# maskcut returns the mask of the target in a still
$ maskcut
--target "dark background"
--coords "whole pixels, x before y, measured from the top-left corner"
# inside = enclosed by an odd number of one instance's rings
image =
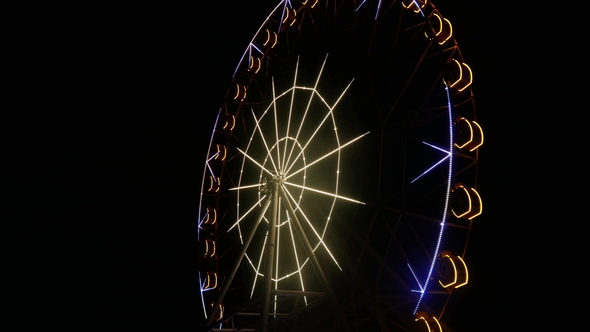
[[[15,209],[14,222],[27,235],[12,247],[10,258],[15,264],[15,312],[27,313],[21,321],[24,327],[38,324],[103,330],[123,327],[133,330],[194,330],[203,323],[198,322],[197,266],[198,262],[195,228],[200,183],[212,125],[240,55],[276,1],[211,1],[189,6],[155,5],[70,8],[16,8],[9,28],[8,73],[11,112],[5,122],[10,156],[7,163],[14,167],[16,184],[7,206]],[[521,244],[533,226],[521,201],[527,173],[526,137],[520,136],[525,98],[515,82],[522,84],[530,80],[523,71],[528,32],[518,24],[513,11],[505,11],[500,4],[485,5],[469,0],[438,1],[434,3],[453,24],[454,33],[464,57],[474,71],[474,90],[478,120],[484,129],[486,143],[480,150],[480,168],[478,188],[484,203],[484,214],[476,220],[466,257],[470,272],[470,284],[453,296],[445,320],[455,331],[500,329],[506,326],[512,317],[522,311],[534,247]]]

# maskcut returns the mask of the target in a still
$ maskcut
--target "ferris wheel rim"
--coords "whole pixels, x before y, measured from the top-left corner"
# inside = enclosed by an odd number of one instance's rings
[[[448,87],[445,81],[445,86],[447,86],[447,92],[449,109],[448,113],[449,121],[451,129],[449,131],[450,140],[449,149],[447,150],[448,156],[448,181],[446,182],[447,192],[440,230],[436,247],[435,253],[430,265],[430,269],[424,285],[424,290],[421,285],[422,294],[424,294],[432,274],[439,251],[439,246],[443,235],[443,231],[445,227],[445,220],[448,213],[449,197],[451,189],[451,182],[454,177],[453,168],[453,128],[452,130],[453,117],[451,111],[451,98],[448,94]],[[272,15],[279,11],[286,12],[284,10],[291,1],[280,1],[255,34],[242,56],[234,73],[235,77],[239,67],[246,61],[248,62],[252,61],[249,55],[253,52],[261,51],[255,46],[255,41],[264,28],[266,23],[271,19]],[[413,314],[416,314],[422,300],[422,296],[421,295]],[[380,0],[375,18],[377,19],[382,2]],[[216,127],[222,112],[221,108],[216,123]],[[462,57],[457,47],[458,55],[462,62]],[[201,214],[201,203],[199,206],[199,217]],[[365,2],[364,0],[357,9],[361,7]],[[202,186],[202,189],[204,187],[205,177],[204,178]],[[420,13],[424,16],[424,13],[419,9]],[[470,94],[471,87],[467,90]],[[454,35],[450,39],[454,41]],[[243,160],[247,159],[244,155]],[[412,1],[412,3],[417,3],[416,1]],[[285,138],[280,138],[287,140],[286,136]],[[241,175],[239,181],[241,183]],[[206,168],[204,173],[207,173]],[[213,136],[211,142],[213,141]]]

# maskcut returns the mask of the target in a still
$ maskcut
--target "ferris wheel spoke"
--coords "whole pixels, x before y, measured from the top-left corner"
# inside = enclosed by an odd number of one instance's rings
[[[435,168],[440,164],[450,157],[450,155],[448,155],[444,157],[432,166],[426,170],[421,174],[410,182],[411,183],[413,183],[423,176],[430,172],[431,170]]]
[[[363,4],[365,4],[366,0],[363,0],[360,5],[359,4],[355,10],[356,11],[358,11]]]
[[[297,59],[294,78],[293,83],[293,87],[291,90],[291,98],[287,123],[287,127],[285,137],[289,137],[290,128],[291,116],[292,116],[293,104],[295,97],[296,85],[298,72],[299,62],[299,56]],[[283,157],[284,155],[283,161],[280,169],[284,169],[286,164],[285,164],[287,157],[286,159],[287,152],[288,140],[285,140],[284,150]]]
[[[235,190],[239,190],[252,188],[256,188],[260,187],[260,184],[254,184],[250,185],[242,186],[230,188],[228,190],[232,191]]]
[[[292,228],[290,221],[289,224],[289,232],[291,237],[293,250],[299,276],[302,291],[305,291],[304,283],[301,271],[302,266],[300,265],[299,260],[298,253],[297,255],[296,245]],[[306,306],[308,305],[306,296],[304,296],[304,301]]]
[[[325,104],[329,111],[326,114],[322,120],[317,126],[313,134],[309,137],[307,141],[299,153],[289,167],[286,172],[287,174],[290,169],[294,166],[296,162],[310,143],[311,143],[316,134],[317,134],[328,118],[332,115],[334,110],[351,85],[354,81],[354,77],[342,92],[336,101],[333,105],[329,105],[321,95],[314,89],[314,93],[317,94],[320,99]],[[334,124],[334,131],[338,130]]]
[[[219,155],[219,151],[218,151],[214,153],[211,157],[206,160],[207,166],[208,164],[208,163]]]
[[[206,165],[209,171],[211,176],[212,176],[212,180],[217,183],[217,176],[216,176],[208,162],[207,161]]]
[[[256,116],[253,110],[251,108],[252,115],[254,119],[256,124],[256,128],[258,131],[261,137],[269,157],[274,168],[276,173],[278,174],[278,169],[271,155],[271,153],[262,130],[259,125],[259,121]],[[275,117],[276,119],[276,115],[275,113]],[[280,162],[280,157],[279,160]]]
[[[381,8],[382,0],[379,0],[377,7],[376,13],[375,16],[375,20],[377,20],[378,19]]]
[[[264,195],[255,203],[253,204],[251,208],[234,223],[227,231],[228,232],[232,230],[235,226],[239,224],[241,220],[247,216],[256,206],[259,206],[262,201],[266,198],[266,195]]]
[[[412,267],[408,261],[407,265],[415,280],[417,284],[420,289],[418,290],[411,290],[412,292],[423,293],[424,293],[424,288],[422,283]]]
[[[306,190],[307,190],[325,195],[336,198],[345,200],[364,205],[366,205],[365,203],[360,201],[356,200],[346,197],[343,196],[330,193],[316,189],[310,187],[302,186],[292,183],[288,182],[284,182],[284,184],[285,184]]]
[[[422,143],[435,149],[450,155],[451,153],[451,151],[449,151],[434,145],[426,142],[422,142]]]
[[[412,0],[412,3],[420,13],[423,16],[421,17],[425,17],[424,11],[423,11],[421,6],[420,5],[417,0]],[[407,7],[410,8],[410,6]]]
[[[237,150],[249,159],[258,166],[262,170],[269,174],[269,175],[274,176],[274,174],[270,171],[268,170],[250,156],[240,149],[238,147]]]
[[[326,56],[319,71],[316,81],[312,90],[314,91],[310,94],[310,96],[307,105],[300,123],[299,126],[297,133],[295,137],[295,141],[297,141],[301,132],[305,120],[310,108],[316,89],[318,85],[325,66],[328,57],[327,53]],[[288,165],[289,163],[295,147],[295,145],[292,145],[289,155],[286,162]],[[297,158],[301,155],[299,154]]]
[[[206,218],[207,218],[208,214],[209,213],[205,213],[201,219],[199,220],[198,225],[199,230],[202,229],[202,225]]]
[[[203,295],[203,286],[201,286],[200,296],[201,298],[201,302],[203,307],[203,311],[205,315],[205,319],[207,319],[207,313]],[[204,285],[204,281],[205,280],[201,281],[201,275],[200,270],[198,276],[199,280],[199,284],[200,284],[203,282]]]
[[[277,307],[277,297],[276,292],[278,288],[279,276],[279,271],[280,241],[280,237],[281,239],[280,233],[281,227],[276,227],[276,239],[275,268],[274,289],[275,293],[274,298],[274,311],[275,317],[276,319]],[[277,209],[277,220],[281,221],[280,214],[281,209]],[[278,197],[278,206],[280,206],[281,197]],[[272,221],[270,222],[274,222],[276,221]]]
[[[274,77],[272,77],[271,80],[273,99],[273,104],[272,102],[273,108],[274,118],[275,128],[276,142],[277,162],[279,166],[282,164],[280,155],[279,136],[278,122],[277,111],[276,95],[275,90]],[[273,161],[273,165],[275,169],[277,175],[281,169],[277,168]],[[269,151],[269,157],[272,162],[272,157]]]
[[[286,180],[306,169],[313,165],[314,164],[335,153],[339,151],[343,148],[347,146],[361,138],[370,133],[370,131],[361,135],[342,145],[330,152],[312,162],[312,163],[308,164],[304,167],[292,173],[285,177],[285,181]]]
[[[435,168],[447,159],[451,157],[453,151],[449,151],[429,143],[423,141],[422,143],[432,148],[445,153],[447,155],[444,157],[436,163],[411,181],[410,183],[413,183],[423,176],[425,175]]]
[[[255,288],[258,276],[263,276],[260,272],[260,268],[263,256],[264,256],[265,248],[268,237],[268,231],[267,231],[260,254],[257,267],[255,269],[256,272],[252,286],[250,297],[252,299]],[[252,263],[248,257],[248,259],[253,268],[254,267]]]
[[[305,214],[302,209],[297,203],[297,202],[285,186],[282,186],[283,191],[285,192],[298,209],[316,236],[318,240],[319,241],[317,247],[313,248],[314,252],[320,244],[324,247],[327,252],[339,269],[342,271],[342,269],[323,240],[322,238]],[[290,207],[290,203],[291,202],[287,201],[288,206]],[[293,216],[294,219],[297,216]],[[304,234],[301,235],[304,236]]]

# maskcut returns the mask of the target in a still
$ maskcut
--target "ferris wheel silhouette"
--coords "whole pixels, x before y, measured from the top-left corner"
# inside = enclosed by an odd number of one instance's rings
[[[464,257],[473,219],[482,213],[482,202],[477,187],[478,148],[483,144],[483,132],[475,117],[475,106],[471,86],[473,75],[453,37],[452,25],[430,1],[330,1],[308,0],[304,1],[280,1],[254,35],[238,63],[214,125],[203,172],[199,206],[198,239],[201,243],[199,283],[205,330],[239,329],[244,330],[351,330],[362,326],[405,331],[413,329],[442,330],[441,319],[452,292],[468,283],[470,277]]]

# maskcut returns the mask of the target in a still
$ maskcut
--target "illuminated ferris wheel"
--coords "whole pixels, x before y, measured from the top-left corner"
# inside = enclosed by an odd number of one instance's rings
[[[472,222],[483,210],[477,187],[478,148],[484,143],[482,129],[476,121],[471,85],[473,76],[453,37],[452,25],[430,1],[372,1],[286,0],[279,2],[259,28],[240,59],[213,128],[203,174],[199,207],[198,239],[201,244],[199,286],[205,329],[276,330],[280,329],[336,331],[375,328],[405,331],[412,330],[443,331],[443,315],[452,291],[469,283],[468,269],[464,258]]]

